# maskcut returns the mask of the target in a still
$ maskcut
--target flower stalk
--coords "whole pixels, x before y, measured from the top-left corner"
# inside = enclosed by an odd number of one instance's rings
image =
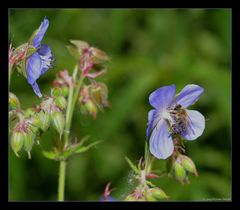
[[[68,143],[69,139],[70,129],[72,121],[73,112],[76,104],[77,99],[81,86],[83,82],[84,77],[81,74],[80,77],[78,81],[77,85],[74,89],[74,84],[70,85],[69,91],[67,108],[66,112],[64,136],[63,139],[62,149],[63,151],[65,147]],[[59,173],[58,193],[58,201],[64,201],[64,196],[65,180],[66,166],[66,162],[67,161],[63,160],[61,162],[60,160]],[[73,72],[73,80],[76,81],[77,74],[78,70],[78,65],[76,65]]]

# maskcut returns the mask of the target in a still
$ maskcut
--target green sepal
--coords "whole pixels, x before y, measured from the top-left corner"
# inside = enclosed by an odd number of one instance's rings
[[[126,155],[125,158],[125,159],[133,171],[137,174],[141,174],[141,170],[138,169],[131,161]]]

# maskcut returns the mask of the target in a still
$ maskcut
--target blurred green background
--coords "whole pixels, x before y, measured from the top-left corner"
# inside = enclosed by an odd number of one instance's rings
[[[76,110],[73,119],[73,134],[79,137],[89,134],[92,141],[101,140],[105,141],[86,153],[80,154],[69,160],[67,168],[65,200],[99,200],[108,181],[112,181],[112,186],[117,189],[111,194],[119,200],[131,190],[132,173],[124,158],[126,154],[135,164],[144,153],[145,135],[148,112],[151,108],[148,102],[148,95],[159,87],[175,83],[178,92],[187,84],[193,83],[201,85],[205,90],[199,101],[189,109],[198,109],[206,118],[206,128],[203,135],[198,140],[186,143],[187,153],[194,161],[199,173],[199,177],[190,176],[190,185],[182,185],[173,178],[161,178],[155,182],[170,196],[171,200],[231,199],[231,47],[231,10],[226,9],[108,9],[11,9],[9,12],[9,39],[15,47],[27,41],[35,29],[37,29],[45,15],[50,21],[49,28],[42,43],[49,44],[56,59],[55,67],[43,75],[38,81],[42,94],[50,94],[51,83],[59,70],[67,69],[72,72],[75,62],[65,47],[71,39],[78,39],[87,41],[92,45],[105,51],[111,57],[107,74],[99,79],[107,84],[109,88],[109,99],[112,107],[97,115],[96,121],[89,116],[81,115],[80,110]],[[21,158],[17,158],[9,148],[9,200],[56,200],[57,196],[58,172],[58,163],[44,158],[41,153],[41,148],[44,143],[56,137],[56,133],[50,129],[42,138],[42,145],[34,147],[32,151],[32,159],[28,160],[26,154],[22,153]],[[15,72],[12,77],[10,90],[18,96],[24,109],[39,103],[38,99],[24,77]],[[154,167],[163,169],[166,161],[156,161]]]

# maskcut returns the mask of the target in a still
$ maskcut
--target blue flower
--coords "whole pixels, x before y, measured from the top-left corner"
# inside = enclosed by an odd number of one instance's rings
[[[54,59],[50,49],[48,45],[44,44],[41,45],[41,42],[49,25],[49,20],[45,17],[32,41],[32,45],[38,50],[30,56],[26,61],[26,70],[28,83],[31,85],[35,93],[38,97],[42,97],[42,95],[40,91],[37,83],[36,80],[48,70],[51,66],[51,61]]]
[[[173,153],[174,147],[172,139],[172,135],[176,134],[180,135],[187,140],[194,140],[200,136],[201,136],[205,128],[205,119],[203,115],[197,111],[193,110],[188,110],[187,107],[195,103],[204,91],[204,89],[197,85],[191,84],[185,86],[179,94],[175,96],[175,85],[165,86],[158,89],[149,95],[149,100],[150,104],[156,109],[149,110],[148,117],[148,127],[146,133],[147,140],[151,134],[149,145],[150,151],[152,155],[159,159],[166,159]]]

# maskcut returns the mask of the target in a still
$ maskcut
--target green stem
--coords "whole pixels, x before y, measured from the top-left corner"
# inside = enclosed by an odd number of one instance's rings
[[[59,178],[58,193],[58,201],[64,201],[64,197],[65,181],[65,177],[66,165],[66,161],[60,161],[59,172]]]
[[[66,117],[64,134],[62,148],[64,151],[65,145],[67,145],[69,138],[70,129],[72,121],[72,117],[75,106],[80,89],[84,78],[81,75],[75,88],[74,87],[73,85],[70,85],[69,91],[67,108],[66,113]],[[65,181],[66,163],[63,159],[61,162],[60,160],[59,172],[59,176],[58,195],[58,201],[63,201],[64,199],[64,193]],[[78,70],[78,66],[76,65],[74,69],[73,76],[73,80],[76,81],[77,72]]]
[[[66,113],[66,120],[64,136],[63,140],[64,142],[63,146],[67,143],[70,131],[71,124],[72,118],[73,113],[77,99],[84,77],[83,79],[82,74],[79,79],[74,93],[74,87],[72,86],[70,87],[69,92],[67,108]],[[74,70],[73,77],[74,80],[76,76],[76,71],[78,67],[76,66]]]
[[[9,90],[10,88],[11,77],[12,69],[12,65],[9,64],[9,74],[8,77],[9,75],[8,80]]]

